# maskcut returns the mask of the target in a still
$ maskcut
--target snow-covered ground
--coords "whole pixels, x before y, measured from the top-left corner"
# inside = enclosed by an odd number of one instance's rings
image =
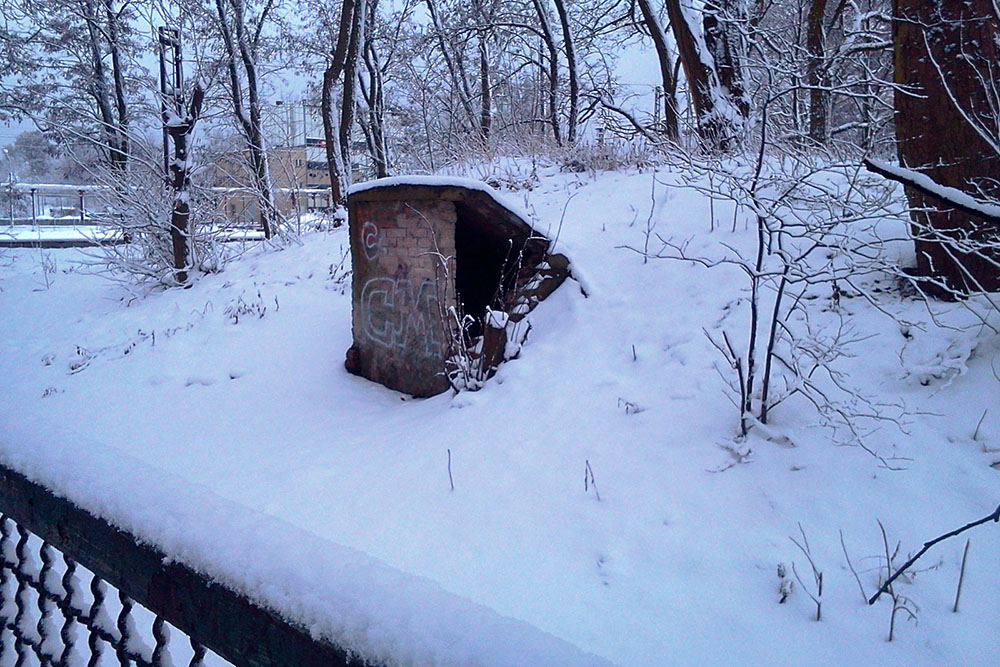
[[[345,372],[342,359],[351,342],[350,284],[340,265],[348,244],[346,229],[312,233],[288,249],[254,251],[190,289],[135,293],[78,268],[78,250],[0,250],[0,459],[212,575],[371,658],[411,664],[993,664],[1000,649],[1000,527],[990,523],[973,531],[960,612],[951,613],[965,536],[935,546],[896,591],[910,599],[916,622],[897,616],[896,640],[887,642],[892,602],[867,606],[844,556],[841,539],[869,596],[885,570],[880,520],[902,561],[924,541],[993,512],[1000,498],[1000,368],[1000,338],[959,304],[935,304],[933,316],[950,327],[936,328],[924,303],[883,283],[878,308],[860,298],[818,298],[810,305],[819,323],[850,319],[861,341],[841,366],[858,389],[907,406],[905,430],[888,423],[866,442],[902,470],[889,470],[861,448],[836,446],[808,406],[789,401],[774,411],[770,430],[752,430],[745,463],[732,457],[737,416],[716,367],[722,360],[702,330],[740,332],[742,281],[737,270],[649,259],[624,247],[644,247],[647,225],[698,252],[751,243],[752,231],[709,230],[710,205],[693,190],[658,185],[651,199],[653,171],[565,174],[548,167],[533,190],[511,193],[559,243],[582,283],[568,282],[530,315],[533,328],[522,353],[481,390],[416,401]],[[802,585],[779,605],[779,562],[813,585],[808,560],[790,539],[804,535],[823,578],[822,621]],[[658,180],[677,180],[663,168]]]

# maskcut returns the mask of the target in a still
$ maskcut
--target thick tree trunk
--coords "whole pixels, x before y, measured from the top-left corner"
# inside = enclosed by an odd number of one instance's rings
[[[331,187],[331,197],[335,206],[342,204],[346,195],[347,176],[340,144],[340,132],[337,111],[334,101],[335,88],[344,70],[349,53],[350,39],[358,5],[357,0],[344,0],[342,7],[337,40],[323,76],[321,95],[321,111],[324,130],[325,150]]]
[[[189,139],[199,118],[204,97],[204,89],[197,83],[193,92],[191,104],[186,117],[179,123],[169,124],[164,117],[165,128],[174,146],[174,159],[170,165],[169,184],[174,193],[174,202],[171,216],[170,233],[173,255],[174,274],[177,284],[184,285],[188,282],[188,274],[192,261],[192,236],[190,222],[190,182]]]
[[[809,138],[817,144],[825,144],[828,138],[828,107],[829,103],[828,80],[824,70],[825,62],[825,36],[824,19],[826,11],[827,0],[811,0],[807,23],[806,45],[807,49],[807,84],[809,88]]]
[[[681,0],[666,0],[666,6],[697,119],[699,135],[705,148],[712,151],[729,149],[742,123],[740,113],[727,91],[723,89],[716,69],[703,37],[697,29],[690,8],[681,5]]]
[[[643,21],[650,33],[657,56],[663,84],[664,96],[664,121],[663,132],[669,140],[676,141],[679,137],[679,126],[676,101],[676,84],[675,67],[671,60],[670,51],[665,32],[649,0],[638,0],[638,4],[643,17]]]
[[[345,56],[339,134],[339,147],[344,166],[344,186],[348,188],[353,180],[352,165],[352,158],[353,148],[352,144],[356,103],[356,88],[360,45],[363,41],[363,30],[365,26],[365,11],[368,4],[363,0],[356,3],[347,52]]]
[[[737,40],[729,24],[739,19],[732,8],[732,0],[707,0],[703,12],[703,27],[706,46],[712,57],[719,81],[728,97],[744,119],[749,116],[750,102],[744,80]]]
[[[995,112],[1000,99],[990,75],[1000,60],[1000,25],[990,0],[894,0],[894,42],[896,130],[899,159],[903,166],[927,175],[937,184],[970,193],[981,199],[1000,200],[1000,159]],[[938,200],[908,188],[918,273],[943,283],[949,290],[961,292],[1000,290],[1000,227],[985,219],[949,208]]]

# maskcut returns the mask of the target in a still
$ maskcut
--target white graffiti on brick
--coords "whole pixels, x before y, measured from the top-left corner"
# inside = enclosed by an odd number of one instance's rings
[[[363,225],[361,231],[362,248],[366,258],[371,261],[376,259],[380,251],[380,231],[377,225],[370,221],[366,221]]]
[[[409,279],[401,278],[378,277],[369,279],[364,285],[361,298],[363,332],[370,341],[387,348],[403,349],[411,348],[429,357],[441,355],[441,338],[438,331],[438,319],[434,315],[439,312],[438,290],[435,282],[427,280],[415,290]]]

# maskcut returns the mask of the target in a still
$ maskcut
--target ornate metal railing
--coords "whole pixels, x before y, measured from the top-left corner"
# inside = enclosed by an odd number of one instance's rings
[[[361,664],[349,651],[314,638],[307,632],[279,616],[158,551],[14,471],[0,467],[0,665],[94,666],[116,660],[122,666],[160,667],[203,664],[210,649],[234,665],[324,666]]]

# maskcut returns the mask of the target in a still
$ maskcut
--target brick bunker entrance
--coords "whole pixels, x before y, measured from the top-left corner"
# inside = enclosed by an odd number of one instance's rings
[[[353,269],[353,344],[347,354],[347,370],[413,396],[430,396],[447,390],[460,374],[474,373],[483,380],[504,360],[508,339],[517,323],[569,275],[567,258],[549,253],[551,242],[531,228],[518,214],[498,201],[486,184],[462,179],[443,180],[430,177],[399,177],[357,185],[348,198],[350,240]]]

